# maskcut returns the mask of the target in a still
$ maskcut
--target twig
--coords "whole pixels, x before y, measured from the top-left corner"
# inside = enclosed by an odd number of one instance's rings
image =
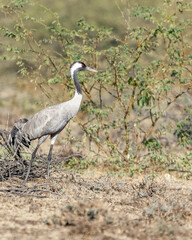
[[[151,134],[154,128],[161,117],[161,115],[160,115],[153,120],[152,116],[152,112],[150,110],[150,115],[152,123],[149,129],[146,131],[142,141],[140,143],[138,147],[135,155],[135,159],[138,159],[139,154],[143,146],[143,145],[148,138]],[[167,106],[165,107],[163,112],[166,112],[171,104],[175,102],[178,98],[189,91],[189,87],[187,90],[180,93],[176,95],[173,99],[168,102],[167,101]]]
[[[74,157],[83,158],[82,154],[78,153],[79,154],[74,154],[64,157],[62,157],[62,159],[58,161],[54,161],[54,165],[55,164],[58,164],[64,161],[65,160],[66,160],[70,159]],[[51,163],[52,165],[53,163],[53,162]]]

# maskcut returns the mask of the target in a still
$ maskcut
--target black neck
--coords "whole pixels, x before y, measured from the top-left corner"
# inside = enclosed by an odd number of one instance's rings
[[[74,71],[73,76],[72,76],[75,86],[76,90],[78,94],[82,94],[82,92],[80,84],[77,77],[77,72],[79,71]]]

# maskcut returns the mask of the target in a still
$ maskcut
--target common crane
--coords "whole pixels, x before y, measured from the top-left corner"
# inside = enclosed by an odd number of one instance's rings
[[[38,143],[34,151],[33,151],[28,169],[25,179],[23,183],[25,185],[29,176],[30,171],[38,149],[42,143],[46,140],[49,135],[51,139],[51,142],[48,157],[48,161],[47,176],[49,179],[49,171],[52,154],[53,146],[58,135],[64,128],[71,119],[75,117],[80,107],[82,99],[82,91],[77,76],[78,71],[86,70],[93,72],[97,72],[97,71],[87,66],[81,61],[77,61],[72,64],[70,68],[70,73],[75,85],[75,93],[74,97],[70,100],[53,106],[48,107],[38,112],[29,119],[24,118],[17,121],[14,125],[9,136],[9,143],[12,144],[17,155],[20,157],[20,148],[22,144],[27,147],[29,147],[31,141],[37,139],[38,139]]]

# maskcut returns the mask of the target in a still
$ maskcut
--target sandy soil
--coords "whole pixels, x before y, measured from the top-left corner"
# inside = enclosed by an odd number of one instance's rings
[[[61,175],[54,173],[48,184],[44,178],[32,179],[27,183],[30,188],[36,187],[43,194],[29,194],[25,196],[9,193],[6,189],[14,189],[20,186],[21,180],[16,177],[0,183],[0,240],[24,239],[28,240],[33,239],[63,239],[78,240],[82,239],[109,240],[140,239],[191,239],[192,233],[192,188],[191,181],[176,179],[168,174],[152,179],[146,176],[141,176],[135,179],[127,177],[121,178],[107,175],[103,173],[85,170],[85,172],[81,174],[66,172]]]

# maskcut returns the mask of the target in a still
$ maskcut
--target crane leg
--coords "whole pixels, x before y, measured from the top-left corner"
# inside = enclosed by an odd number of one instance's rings
[[[48,156],[48,162],[47,175],[47,180],[49,178],[50,174],[50,164],[52,155],[53,145],[51,144]]]
[[[52,155],[53,146],[58,135],[58,134],[51,136],[51,143],[49,152],[48,157],[48,161],[47,176],[47,180],[49,178],[50,174],[50,166]]]
[[[36,156],[36,153],[40,145],[38,144],[33,153],[32,154],[32,155],[28,169],[25,179],[23,183],[23,185],[26,185],[26,183],[28,179],[32,164]]]
[[[46,136],[42,136],[38,141],[38,142],[37,146],[32,154],[32,155],[29,166],[25,179],[23,183],[23,185],[26,185],[26,183],[28,179],[31,168],[31,167],[36,156],[37,151],[41,144],[47,139],[48,135],[44,135]]]

